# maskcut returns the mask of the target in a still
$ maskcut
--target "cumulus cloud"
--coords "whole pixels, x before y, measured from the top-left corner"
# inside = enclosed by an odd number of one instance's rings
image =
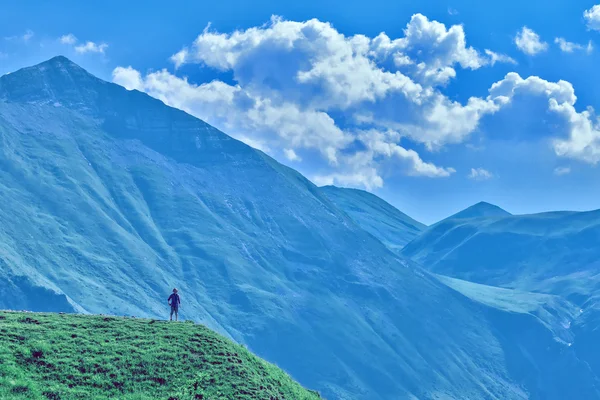
[[[518,94],[525,95],[539,95],[544,96],[561,104],[566,103],[574,105],[577,99],[574,89],[571,83],[563,80],[556,82],[550,82],[536,76],[530,76],[524,80],[518,73],[512,72],[506,75],[504,79],[493,84],[489,91],[490,95],[489,98],[498,103],[503,103],[508,102]]]
[[[578,113],[572,104],[566,103],[560,103],[554,99],[550,99],[549,109],[560,115],[565,119],[568,131],[568,139],[554,139],[554,147],[557,155],[577,159],[594,165],[600,162],[600,119],[596,116],[594,111],[591,107],[582,112]]]
[[[381,58],[392,59],[395,66],[421,84],[444,85],[456,76],[456,66],[466,69],[478,69],[487,65],[493,65],[497,62],[515,62],[510,57],[485,50],[485,55],[466,44],[466,35],[462,25],[454,25],[448,28],[442,23],[430,20],[422,14],[414,14],[404,31],[404,37],[393,40],[383,33],[371,41],[371,52]]]
[[[504,79],[492,85],[489,98],[498,103],[509,103],[515,96],[534,96],[547,98],[548,111],[558,117],[562,125],[560,130],[564,137],[554,138],[552,142],[554,150],[558,156],[566,157],[593,164],[600,162],[600,121],[596,115],[593,108],[589,107],[584,111],[578,112],[575,107],[577,99],[573,85],[566,81],[550,82],[535,76],[524,79],[514,72],[506,75]]]
[[[515,43],[518,49],[528,55],[532,56],[547,50],[548,46],[546,42],[542,41],[539,35],[531,29],[525,26],[524,26],[517,35],[515,39]]]
[[[484,117],[492,117],[519,96],[533,96],[556,101],[557,107],[575,104],[576,99],[573,88],[568,82],[548,82],[536,77],[523,78],[512,72],[491,87],[488,97],[472,97],[464,101],[451,100],[442,92],[444,84],[456,75],[456,68],[476,69],[502,62],[514,64],[513,58],[487,50],[481,52],[467,45],[464,28],[459,25],[449,27],[416,13],[408,23],[401,38],[391,38],[384,33],[371,38],[363,35],[346,36],[335,29],[331,24],[314,19],[302,22],[288,21],[274,16],[268,24],[230,33],[214,32],[207,26],[191,45],[174,54],[170,60],[178,67],[187,64],[197,64],[232,74],[233,84],[218,81],[196,84],[165,69],[144,74],[130,67],[118,67],[113,72],[113,81],[131,90],[135,89],[146,92],[172,106],[183,109],[256,148],[293,161],[300,161],[299,153],[306,150],[320,156],[312,178],[316,182],[377,188],[384,184],[383,170],[434,178],[448,177],[457,172],[450,166],[441,166],[427,159],[427,154],[416,150],[422,148],[433,151],[452,143],[461,143],[478,130]],[[560,155],[577,157],[579,147],[557,144],[556,149],[561,149]],[[549,107],[556,115],[565,115]]]
[[[144,90],[144,83],[140,72],[130,67],[118,67],[113,70],[112,77],[114,82],[124,87],[128,90]]]
[[[588,10],[584,11],[584,17],[586,24],[589,29],[600,31],[600,4],[594,6]]]
[[[481,181],[486,180],[493,178],[493,174],[486,170],[482,168],[472,168],[469,175],[468,176],[469,179]]]
[[[555,43],[558,45],[562,52],[571,53],[575,51],[584,51],[589,54],[593,51],[593,45],[590,40],[587,45],[583,45],[576,43],[570,42],[561,37],[555,38]]]

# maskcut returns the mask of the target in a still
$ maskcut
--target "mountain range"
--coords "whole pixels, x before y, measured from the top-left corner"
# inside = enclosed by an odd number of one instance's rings
[[[581,212],[550,212],[527,215],[513,215],[497,206],[488,203],[480,202],[425,229],[401,250],[400,254],[422,265],[442,282],[471,299],[500,311],[523,314],[532,316],[553,332],[557,341],[565,343],[576,358],[586,363],[595,377],[600,376],[600,353],[597,348],[600,337],[600,238],[600,210]],[[395,229],[388,224],[387,214],[371,214],[372,221],[382,221],[381,229]],[[386,236],[378,233],[380,229],[376,224],[367,227],[385,243]],[[395,230],[404,230],[403,224],[396,224]],[[576,398],[571,394],[565,394],[565,398]],[[597,395],[582,398],[596,399]]]
[[[166,299],[173,286],[181,291],[183,317],[203,323],[281,367],[304,386],[317,389],[328,399],[600,399],[595,353],[584,357],[578,350],[578,335],[588,335],[588,347],[596,337],[582,304],[592,300],[595,287],[591,281],[580,282],[575,275],[592,277],[597,230],[587,222],[593,214],[562,213],[551,216],[512,216],[490,205],[479,205],[428,228],[373,195],[359,191],[329,187],[319,188],[295,171],[196,118],[137,91],[130,91],[97,78],[62,56],[0,77],[0,308],[161,317],[167,316]],[[561,270],[566,284],[552,277]],[[565,226],[554,229],[559,219]],[[551,230],[557,240],[547,239]]]

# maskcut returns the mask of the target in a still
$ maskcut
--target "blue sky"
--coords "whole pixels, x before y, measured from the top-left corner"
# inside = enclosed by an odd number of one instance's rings
[[[261,149],[318,183],[369,189],[417,219],[429,224],[481,200],[496,204],[516,214],[553,210],[584,210],[600,208],[600,126],[594,111],[600,109],[600,48],[600,5],[592,1],[520,2],[420,1],[320,1],[292,2],[259,1],[183,2],[173,7],[157,1],[133,2],[104,1],[100,6],[78,1],[7,1],[0,6],[0,75],[62,53],[103,79],[146,92],[203,119],[235,137]]]

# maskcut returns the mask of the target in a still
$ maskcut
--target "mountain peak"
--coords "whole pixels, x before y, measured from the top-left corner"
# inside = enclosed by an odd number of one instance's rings
[[[61,55],[58,55],[29,68],[37,69],[48,68],[60,68],[65,69],[84,70],[80,66],[66,57]]]
[[[12,102],[20,102],[42,104],[52,104],[59,103],[73,106],[87,104],[94,96],[95,87],[104,82],[97,78],[75,63],[63,56],[57,56],[33,66],[24,68],[9,74],[0,77],[0,100]]]
[[[481,201],[447,218],[448,219],[463,219],[467,218],[490,217],[499,217],[508,216],[513,215],[498,206],[484,201]]]

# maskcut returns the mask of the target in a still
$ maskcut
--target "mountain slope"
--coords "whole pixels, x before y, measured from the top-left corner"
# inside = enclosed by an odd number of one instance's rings
[[[471,218],[492,217],[501,217],[510,216],[510,213],[495,205],[485,202],[480,202],[446,218],[446,220],[455,219],[467,219]]]
[[[320,398],[317,394],[304,389],[280,370],[254,356],[244,348],[229,341],[202,326],[192,324],[168,323],[158,321],[110,317],[28,313],[0,312],[0,353],[2,361],[0,372],[0,399],[78,399],[82,398],[105,399],[209,399],[213,398],[237,400],[248,399],[290,399],[307,400]]]
[[[336,186],[326,186],[319,188],[336,206],[348,214],[361,228],[374,235],[388,247],[393,250],[399,250],[425,229],[425,225],[411,218],[375,195],[361,190],[335,187]]]
[[[437,273],[481,283],[524,291],[552,294],[575,305],[580,315],[565,324],[571,336],[569,342],[577,357],[588,365],[595,375],[600,375],[600,352],[597,347],[600,337],[600,211],[585,212],[557,212],[518,216],[479,218],[464,220],[445,220],[430,228],[403,249],[402,254],[420,262]]]
[[[489,309],[442,284],[413,263],[394,254],[325,196],[322,191],[296,172],[193,117],[138,92],[100,81],[66,59],[59,57],[42,64],[0,77],[0,230],[0,287],[7,286],[16,299],[6,299],[8,307],[46,307],[51,300],[54,310],[159,317],[167,315],[166,298],[172,287],[179,287],[182,298],[182,317],[200,322],[248,346],[261,357],[278,364],[302,384],[319,390],[329,399],[520,399],[530,397],[557,399],[568,390],[587,398],[600,398],[593,384],[596,379],[578,359],[557,366],[550,379],[546,367],[574,354],[569,348],[554,345],[553,333],[532,319],[525,322],[539,338],[534,344],[549,351],[532,356],[500,323],[520,317],[503,311],[491,316]],[[514,369],[511,365],[526,365],[538,373],[537,382],[545,383],[544,388],[531,382],[529,369]],[[517,320],[509,326],[522,326]]]
[[[600,267],[600,211],[587,212],[557,212],[518,216],[479,218],[464,220],[445,220],[430,228],[403,249],[402,254],[419,262],[438,273],[485,284],[561,294],[576,301],[577,293],[584,294],[593,289],[593,283],[581,278],[595,276]],[[579,280],[578,288],[573,286],[570,292],[565,289],[565,279]]]
[[[482,281],[493,284],[506,284],[510,287],[520,287],[521,290],[500,288],[452,278],[442,275],[435,275],[441,282],[470,299],[484,306],[484,314],[508,353],[514,352],[513,345],[526,350],[531,354],[538,353],[533,359],[538,363],[530,364],[532,357],[515,364],[522,373],[521,379],[528,382],[526,386],[536,387],[536,392],[542,399],[554,396],[573,397],[572,389],[562,386],[549,388],[548,378],[580,358],[593,369],[585,368],[590,377],[600,374],[600,355],[594,344],[600,339],[596,333],[596,327],[600,326],[600,306],[595,299],[600,297],[592,294],[598,282],[598,278],[589,276],[583,281],[581,272],[559,279],[554,276],[557,285],[571,290],[551,292],[559,295],[549,295],[529,292],[528,290],[543,290],[543,279],[533,276],[528,279],[529,285],[522,285],[525,280],[518,280],[519,284],[513,285],[489,278],[510,276],[513,267],[505,261],[512,256],[535,255],[535,250],[520,236],[515,236],[511,239],[506,235],[506,242],[523,249],[516,251],[506,248],[501,240],[488,240],[481,248],[479,242],[458,254],[455,268],[441,270],[441,272],[466,278],[472,278],[478,274],[483,274]],[[453,256],[452,250],[446,249],[445,244],[461,246],[470,239],[471,229],[467,228],[482,221],[492,224],[512,215],[496,206],[484,202],[480,202],[429,227],[400,253],[412,257],[434,270]],[[356,222],[390,247],[386,230],[401,230],[403,226],[389,218],[382,210],[394,208],[374,196],[382,207],[361,207],[358,212],[352,208],[358,202],[341,189],[332,188],[332,197],[350,197],[346,202],[337,202]],[[573,346],[572,360],[558,355],[549,358],[544,347],[551,346]],[[477,261],[496,262],[507,267],[491,274]],[[465,228],[464,236],[443,236],[449,227]],[[422,246],[432,254],[431,258],[419,258],[420,254],[413,254],[411,249]],[[562,249],[567,258],[572,257],[571,248],[577,253],[580,249],[565,245]],[[538,227],[537,237],[542,239],[544,230],[549,228],[543,224]],[[548,265],[543,261],[529,263],[543,270]],[[545,345],[539,347],[539,337],[551,335]],[[583,314],[579,306],[560,296],[565,295],[574,302],[587,309]],[[581,398],[596,398],[595,394],[580,394]],[[582,385],[595,387],[593,378]],[[576,224],[567,223],[565,228],[578,229]],[[570,295],[575,292],[589,300],[581,302],[581,297]],[[498,233],[508,233],[505,227],[499,226]],[[518,272],[527,266],[519,266],[513,270]],[[565,260],[559,257],[554,261],[560,264]],[[584,281],[588,287],[582,290],[574,289],[582,287]],[[525,221],[526,230],[534,226]],[[546,374],[546,379],[531,373]],[[468,272],[462,275],[456,271],[460,269]],[[561,396],[557,395],[559,390],[565,390]],[[545,216],[558,216],[563,214],[558,213]],[[558,350],[559,354],[567,355]]]

